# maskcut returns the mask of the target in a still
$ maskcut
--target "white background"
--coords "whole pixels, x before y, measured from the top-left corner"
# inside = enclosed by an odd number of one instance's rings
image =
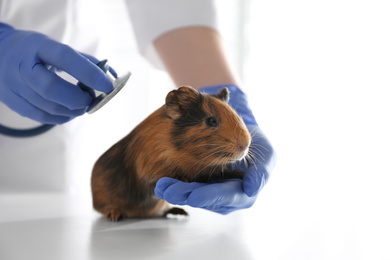
[[[291,245],[289,256],[282,259],[390,259],[390,188],[390,168],[389,164],[390,152],[390,101],[390,49],[390,3],[386,1],[357,1],[340,0],[336,1],[250,1],[247,13],[248,17],[245,29],[246,58],[244,62],[244,80],[259,121],[274,145],[278,154],[277,167],[264,193],[268,203],[274,205],[275,219],[282,221],[287,236],[275,238],[275,251],[279,242]]]
[[[248,222],[252,225],[259,219],[266,221],[274,236],[258,239],[253,237],[253,243],[270,245],[258,255],[265,259],[390,259],[390,211],[389,207],[390,143],[389,101],[390,71],[390,5],[388,1],[368,1],[336,0],[320,1],[218,0],[220,25],[232,63],[240,74],[250,98],[251,106],[261,127],[274,145],[278,155],[277,166],[256,204],[247,214]],[[118,71],[130,69],[133,73],[132,82],[125,91],[127,96],[134,96],[140,88],[150,89],[144,96],[151,111],[136,111],[129,105],[128,111],[108,120],[107,124],[110,135],[99,138],[100,147],[89,153],[93,158],[133,127],[125,117],[135,117],[140,120],[164,102],[165,93],[174,86],[165,73],[153,69],[135,53],[128,53],[128,47],[135,48],[131,38],[129,21],[124,12],[122,1],[111,1],[104,6],[108,16],[106,23],[101,25],[104,38],[100,48],[101,55],[109,59]],[[100,115],[111,113],[110,107]],[[108,106],[119,106],[119,102]]]

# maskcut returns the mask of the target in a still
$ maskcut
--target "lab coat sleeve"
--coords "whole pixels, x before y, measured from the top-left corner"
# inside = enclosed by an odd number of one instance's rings
[[[216,13],[215,4],[213,0],[127,0],[127,5],[140,53],[154,65],[158,68],[162,69],[164,68],[153,46],[153,41],[161,35],[169,31],[183,27],[196,26],[204,26],[213,28],[217,30]]]

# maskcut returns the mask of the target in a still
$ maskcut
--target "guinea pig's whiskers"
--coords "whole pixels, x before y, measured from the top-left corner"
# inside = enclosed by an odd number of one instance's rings
[[[254,131],[256,131],[256,128],[253,128],[250,132],[250,134],[252,138],[252,140],[255,136],[260,135]]]
[[[229,161],[226,165],[226,166],[229,165],[231,169],[234,169],[236,166],[240,161]]]
[[[257,159],[254,153],[252,152],[254,151],[250,151],[248,155],[249,155],[248,157],[248,161],[253,164],[256,164],[258,161],[259,163],[259,161],[258,157]]]
[[[200,170],[194,175],[194,179],[205,171],[205,169],[210,168],[209,176],[209,180],[208,178],[209,181],[212,175],[215,171],[218,166],[219,165],[215,165],[215,164],[217,160],[218,159],[214,159],[214,160]]]
[[[259,145],[253,145],[250,149],[254,150],[252,151],[257,151],[259,153],[263,156],[265,156],[264,152],[260,150],[263,149],[267,151],[269,150],[263,146]]]
[[[253,146],[252,149],[250,151],[251,155],[255,158],[261,157],[260,158],[264,161],[265,161],[264,156],[264,154],[260,151],[259,150],[254,148]],[[260,162],[260,161],[258,158],[257,160]]]
[[[248,169],[251,162],[252,161],[253,161],[249,153],[244,159],[243,157],[243,162],[245,166],[246,169]]]
[[[264,149],[268,151],[268,148],[262,145],[255,143],[252,142],[252,144],[250,146],[263,148]]]
[[[255,127],[254,129],[252,129],[250,133],[252,140],[252,141],[249,148],[248,155],[248,159],[249,157],[254,165],[258,162],[261,162],[259,158],[261,158],[264,162],[265,160],[265,153],[262,151],[268,151],[270,150],[266,147],[260,144],[256,143],[255,142],[260,139],[265,138],[265,136],[257,132]]]
[[[199,174],[203,172],[203,171],[209,167],[211,167],[211,165],[215,164],[217,159],[215,159],[202,168],[198,170],[203,164],[206,161],[211,157],[219,152],[218,150],[216,151],[212,151],[204,157],[194,165],[186,170],[183,174],[184,177],[186,177],[188,173],[196,170],[198,172],[194,175],[193,179],[194,178]]]
[[[248,153],[248,157],[247,155],[245,162],[247,170],[249,167],[249,165],[254,165],[254,166],[257,171],[257,168],[255,160],[256,160],[254,155],[252,153]]]
[[[215,165],[211,167],[209,173],[208,172],[209,177],[208,175],[208,180],[209,182],[216,171],[219,167],[222,167],[222,173],[221,171],[222,177],[223,179],[223,172],[224,164],[221,164],[223,165],[216,163],[219,161],[224,157],[222,156],[220,156],[214,160],[212,164],[213,164]]]
[[[219,149],[217,150],[212,151],[205,157],[199,162],[199,164],[204,163],[202,162],[209,159],[209,157],[214,156],[219,154],[219,156],[218,156],[206,165],[201,169],[198,172],[195,176],[200,175],[198,174],[204,173],[205,170],[209,168],[208,172],[209,176],[209,180],[218,168],[225,168],[228,163],[229,165],[229,160],[224,158],[226,157],[223,154],[224,149],[221,148],[220,145],[218,145]],[[222,152],[222,156],[221,154]]]
[[[251,136],[253,140],[255,140],[264,139],[265,137],[264,135],[257,132],[256,133],[256,128],[253,128],[251,132],[250,133]]]
[[[216,165],[213,167],[212,168],[209,173],[208,180],[209,181],[210,181],[213,175],[219,166],[220,165]],[[222,179],[223,177],[223,171],[221,173],[222,175]]]
[[[265,149],[263,150],[269,151],[268,148],[262,145],[254,143],[253,143],[249,146],[253,147],[257,149]]]

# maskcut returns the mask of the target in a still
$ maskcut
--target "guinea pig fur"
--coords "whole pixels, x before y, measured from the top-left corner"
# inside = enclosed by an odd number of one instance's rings
[[[116,222],[119,218],[145,218],[165,216],[169,213],[187,215],[184,210],[177,208],[172,208],[167,202],[156,197],[153,191],[158,180],[163,177],[169,177],[188,182],[205,182],[218,179],[238,178],[242,179],[244,173],[240,171],[229,171],[229,165],[246,157],[251,141],[251,137],[243,121],[227,103],[229,96],[229,91],[225,87],[218,95],[207,95],[199,92],[193,88],[185,86],[168,93],[165,104],[150,115],[125,137],[115,144],[98,159],[93,169],[91,183],[94,209]]]

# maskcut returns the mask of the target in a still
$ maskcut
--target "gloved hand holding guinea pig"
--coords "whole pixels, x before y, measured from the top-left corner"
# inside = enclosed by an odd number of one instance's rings
[[[248,105],[246,96],[236,85],[209,87],[198,91],[190,87],[182,87],[168,93],[165,104],[149,116],[124,138],[115,144],[98,159],[93,169],[91,182],[94,208],[113,221],[123,218],[144,218],[166,216],[170,214],[188,215],[183,209],[172,207],[168,204],[187,205],[206,209],[223,214],[252,206],[258,193],[267,181],[274,164],[274,153],[272,147],[259,128]],[[232,95],[229,101],[229,91]]]
[[[248,208],[254,204],[258,194],[266,183],[275,165],[276,156],[272,146],[264,134],[260,129],[250,108],[248,103],[248,99],[245,93],[235,85],[223,85],[219,86],[206,87],[198,90],[201,92],[211,94],[217,94],[221,89],[226,87],[230,93],[229,104],[243,120],[251,136],[251,142],[248,153],[245,159],[235,161],[229,166],[231,170],[239,170],[245,173],[242,179],[226,179],[216,180],[212,183],[203,183],[195,182],[189,183],[166,177],[159,180],[155,189],[156,196],[175,205],[188,205],[195,207],[207,209],[222,214],[227,214],[236,210]],[[232,131],[224,129],[221,131]]]

